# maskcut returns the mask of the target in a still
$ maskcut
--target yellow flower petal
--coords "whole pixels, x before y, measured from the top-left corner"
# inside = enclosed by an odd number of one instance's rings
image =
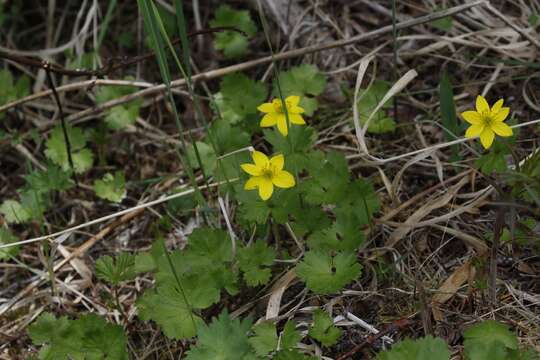
[[[303,114],[305,109],[299,106],[293,106],[295,107],[290,107],[289,112],[289,113],[296,114]]]
[[[478,95],[476,99],[476,108],[477,112],[488,112],[491,110],[487,101],[483,96],[479,95]]]
[[[499,99],[491,108],[491,112],[493,113],[497,113],[502,108],[504,101],[503,99]]]
[[[263,153],[258,151],[253,151],[252,154],[252,158],[256,166],[260,168],[263,168],[268,162],[269,161],[267,156]]]
[[[464,120],[473,125],[476,125],[481,123],[482,122],[482,118],[480,114],[478,112],[474,111],[466,111],[460,114],[462,116]]]
[[[494,133],[500,136],[505,137],[512,136],[513,132],[511,128],[506,124],[503,122],[491,122],[490,126]]]
[[[501,122],[505,120],[509,114],[510,110],[510,108],[508,107],[503,107],[495,114],[493,114],[493,120],[497,122]]]
[[[482,124],[478,124],[480,125],[473,125],[468,128],[465,134],[465,137],[469,138],[473,138],[478,136],[482,133],[484,129],[484,125]]]
[[[295,95],[290,95],[292,96],[289,96],[285,99],[289,106],[290,105],[292,107],[297,107],[300,101],[300,97]]]
[[[245,183],[244,188],[246,190],[253,190],[259,187],[261,177],[252,177]]]
[[[253,164],[246,163],[240,165],[243,170],[250,175],[255,176],[260,176],[261,174],[261,169],[255,165]]]
[[[273,187],[272,180],[271,182],[268,178],[261,177],[259,181],[258,187],[259,195],[260,196],[262,200],[268,200],[271,196],[273,192]]]
[[[290,113],[289,115],[289,119],[291,123],[299,125],[305,125],[306,123],[301,115],[297,114]]]
[[[268,127],[275,126],[277,121],[278,115],[275,113],[268,113],[264,115],[260,122],[260,126],[263,127]]]
[[[272,103],[264,103],[257,107],[257,108],[260,112],[267,113],[271,113],[275,111],[274,107]]]
[[[487,127],[481,132],[480,137],[481,142],[485,149],[489,149],[491,146],[493,142],[495,135],[491,128]]]
[[[289,188],[294,186],[295,184],[295,180],[292,174],[286,171],[280,171],[273,177],[272,181],[275,186],[282,188]]]
[[[284,158],[283,154],[279,154],[275,156],[273,156],[270,160],[270,162],[274,168],[274,171],[280,171],[283,169],[284,163]]]
[[[287,136],[288,134],[288,126],[287,121],[284,114],[280,114],[277,120],[277,127],[279,131],[283,136]]]

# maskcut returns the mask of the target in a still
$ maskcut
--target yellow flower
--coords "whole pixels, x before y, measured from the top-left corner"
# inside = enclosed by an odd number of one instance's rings
[[[252,151],[252,157],[254,164],[241,164],[242,169],[252,177],[245,183],[244,190],[253,190],[258,188],[259,194],[262,200],[268,200],[272,195],[274,185],[280,188],[289,188],[295,186],[295,180],[292,174],[284,170],[283,171],[284,161],[284,156],[281,154],[274,156],[269,159],[264,153],[257,151]]]
[[[301,114],[304,113],[304,109],[298,105],[300,100],[300,96],[290,96],[285,99],[285,107],[280,99],[273,99],[271,103],[264,103],[257,108],[261,112],[265,113],[260,123],[260,127],[269,127],[276,126],[282,135],[287,136],[290,124],[287,124],[287,118],[285,112],[286,109],[290,123],[300,125],[304,125],[306,124]]]
[[[464,120],[471,124],[464,135],[468,138],[473,138],[479,136],[482,144],[486,150],[492,145],[495,135],[496,134],[503,137],[507,137],[512,136],[513,132],[512,130],[504,121],[510,113],[510,107],[503,107],[503,99],[498,100],[491,108],[486,100],[483,96],[479,95],[476,99],[476,111],[466,111],[460,114]]]

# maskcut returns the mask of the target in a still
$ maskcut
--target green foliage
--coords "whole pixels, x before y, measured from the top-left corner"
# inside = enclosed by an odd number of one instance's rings
[[[141,319],[146,321],[153,320],[159,325],[166,336],[173,339],[180,339],[189,338],[195,336],[197,328],[203,324],[203,320],[192,312],[192,307],[186,301],[181,291],[171,283],[166,283],[153,290],[147,290],[137,301],[137,306],[139,310],[139,315]]]
[[[38,318],[28,329],[29,334],[34,344],[43,346],[40,351],[39,358],[43,360],[89,360],[93,359],[128,360],[128,355],[126,349],[127,339],[121,326],[110,324],[100,317],[94,314],[86,314],[75,320],[70,320],[66,317],[55,318],[51,313],[43,313]]]
[[[512,196],[537,205],[535,206],[540,206],[540,151],[536,151],[530,156],[518,170],[509,170],[505,175],[505,179],[507,183],[512,189]]]
[[[531,243],[535,240],[535,235],[534,230],[537,225],[537,221],[532,218],[522,218],[515,224],[514,233],[512,234],[509,228],[504,228],[500,238],[501,243],[507,243],[512,241],[516,241],[519,245],[527,245]],[[493,233],[488,234],[488,239],[492,242]]]
[[[240,163],[248,161],[248,156],[247,152],[236,153],[225,157],[218,160],[218,156],[222,156],[249,145],[249,135],[238,128],[234,127],[230,124],[223,120],[215,120],[209,128],[209,133],[205,142],[197,141],[196,143],[202,165],[206,174],[211,175],[215,175],[217,180],[224,180],[234,178],[240,176]],[[187,153],[190,162],[195,168],[199,168],[194,146],[189,146]],[[214,149],[214,145],[218,153]]]
[[[33,191],[37,193],[48,193],[54,191],[64,191],[72,188],[74,184],[69,175],[70,174],[59,167],[49,163],[46,170],[32,170],[29,174],[25,176],[26,185],[25,189],[28,191]]]
[[[166,9],[158,3],[155,3],[156,16],[159,17],[160,24],[169,38],[173,38],[178,37],[177,31],[176,20],[175,15],[171,13]],[[145,37],[145,45],[154,51],[157,51],[151,34],[147,34]]]
[[[223,312],[219,317],[214,319],[210,325],[204,325],[199,328],[197,345],[191,348],[187,354],[186,360],[203,360],[214,359],[218,360],[239,359],[241,360],[256,359],[247,336],[248,331],[251,327],[251,321],[247,320],[231,319],[227,312]]]
[[[80,129],[67,124],[66,129],[71,147],[71,154],[73,161],[74,169],[76,173],[84,173],[92,167],[93,161],[93,155],[90,149],[86,148],[86,144],[89,136]],[[67,148],[61,126],[57,125],[52,131],[46,143],[46,148],[45,152],[46,156],[65,171],[69,171],[71,170],[68,157]]]
[[[24,75],[18,78],[14,84],[13,74],[8,70],[4,69],[0,71],[0,106],[26,96],[30,93],[30,81],[28,77]],[[5,116],[5,112],[0,112],[0,120]]]
[[[320,294],[328,294],[336,292],[355,279],[360,275],[361,270],[361,266],[357,263],[355,254],[347,253],[339,253],[334,256],[328,253],[319,251],[310,251],[305,254],[303,261],[298,264],[296,270],[299,277],[306,282],[307,287],[314,292]]]
[[[260,82],[251,79],[243,73],[233,73],[223,77],[220,84],[220,94],[222,95],[223,109],[229,109],[239,116],[244,117],[248,115],[257,113],[257,107],[267,98],[267,90],[264,84]],[[242,93],[242,97],[238,95]]]
[[[206,173],[212,174],[216,166],[217,158],[215,152],[211,146],[204,142],[198,141],[193,145],[189,146],[188,149],[187,154],[189,161],[195,169],[200,168],[197,158],[195,149],[195,145],[200,157],[203,168]]]
[[[258,356],[265,356],[274,351],[275,351],[278,345],[278,337],[276,332],[276,328],[275,324],[268,322],[254,326],[253,330],[255,335],[248,339],[249,342]]]
[[[302,337],[300,333],[297,329],[293,321],[288,320],[285,325],[283,331],[281,335],[281,344],[280,348],[283,349],[288,350],[296,348],[297,344],[301,341]]]
[[[6,222],[13,223],[17,224],[26,222],[31,219],[31,215],[28,209],[27,209],[19,202],[15,200],[5,200],[0,207],[0,213],[2,213],[4,217]]]
[[[308,356],[296,350],[282,350],[277,353],[277,355],[272,359],[277,360],[315,360],[318,358]]]
[[[361,124],[364,125],[367,121],[369,117],[386,94],[390,90],[390,86],[385,81],[375,80],[369,88],[360,92],[359,99],[357,104],[359,112],[359,119]],[[394,120],[388,116],[386,110],[391,107],[391,99],[384,103],[381,109],[376,112],[371,120],[368,128],[368,132],[379,134],[383,133],[392,132],[394,131],[396,125]]]
[[[531,13],[528,18],[528,22],[531,27],[534,27],[538,25],[540,18],[540,17],[538,13]]]
[[[314,326],[309,330],[309,335],[320,342],[324,346],[331,346],[337,343],[342,333],[341,330],[334,326],[332,318],[328,314],[328,313],[318,308],[313,315]]]
[[[108,200],[112,202],[120,202],[126,197],[125,178],[123,171],[116,171],[114,175],[110,173],[105,174],[103,178],[94,182],[94,190],[97,196],[103,199]]]
[[[264,241],[259,240],[250,246],[238,249],[238,264],[243,273],[243,276],[247,284],[251,286],[264,285],[270,280],[271,275],[271,271],[268,266],[272,266],[276,254],[275,250],[267,246]]]
[[[0,227],[0,245],[5,245],[10,244],[15,242],[19,239],[12,234],[10,230],[6,228]],[[17,255],[19,251],[19,246],[14,246],[6,248],[0,248],[0,260],[9,259]]]
[[[376,360],[450,360],[450,353],[446,344],[442,339],[429,336],[415,340],[407,339],[392,346],[391,350],[379,353]]]
[[[323,91],[326,85],[326,77],[320,72],[316,66],[308,64],[298,66],[294,67],[287,71],[281,72],[279,75],[279,85],[282,93],[281,95],[285,98],[291,95],[296,95],[301,97],[299,106],[303,107],[307,116],[312,116],[315,111],[318,107],[318,103],[314,96],[320,95]],[[279,97],[280,95],[277,82],[274,82],[274,88],[273,92],[274,96]]]
[[[203,321],[193,313],[193,309],[204,309],[219,301],[222,288],[231,294],[237,293],[237,274],[232,271],[232,248],[231,241],[227,233],[221,230],[214,230],[203,228],[194,231],[189,237],[188,245],[184,251],[176,250],[170,253],[165,253],[163,240],[157,241],[154,245],[151,252],[155,266],[156,288],[147,290],[137,303],[140,310],[139,314],[143,320],[152,320],[162,327],[164,332],[168,337],[178,339],[191,337],[195,335],[197,327]]]
[[[119,285],[122,281],[131,280],[136,277],[135,262],[135,256],[134,256],[124,252],[114,258],[108,255],[100,257],[96,262],[95,266],[96,276],[100,279],[108,282],[114,285]]]
[[[67,65],[67,68],[72,69],[95,69],[97,64],[98,56],[95,51],[91,51],[83,54],[79,56],[76,55],[71,52],[68,56],[70,59]]]
[[[119,105],[112,108],[108,111],[105,117],[105,121],[108,127],[113,130],[117,130],[122,129],[130,125],[134,124],[139,114],[139,111],[142,104],[142,100],[136,99],[125,104]],[[101,104],[114,99],[131,94],[137,91],[137,88],[130,86],[103,86],[98,91],[96,95],[96,103]],[[126,78],[126,80],[134,80],[130,78]]]
[[[432,21],[430,24],[434,27],[442,31],[447,32],[451,30],[453,26],[453,21],[452,17],[448,16]]]
[[[226,58],[237,58],[244,55],[248,46],[248,37],[254,36],[257,30],[257,28],[248,11],[235,10],[227,5],[220,5],[215,13],[215,17],[210,22],[211,27],[233,27],[245,33],[246,35],[236,31],[221,31],[214,34],[214,45],[216,49],[223,51]]]
[[[473,326],[464,332],[464,338],[465,358],[471,360],[499,360],[507,359],[509,351],[518,349],[518,344],[516,336],[512,333],[506,325],[492,320],[488,320]]]
[[[485,152],[476,160],[475,165],[476,168],[480,169],[480,171],[486,175],[490,176],[494,173],[501,173],[505,172],[508,168],[507,161],[506,157],[510,154],[507,148],[499,142],[495,141],[489,152]]]
[[[50,193],[54,191],[61,191],[70,189],[73,185],[68,173],[53,164],[48,164],[47,170],[30,170],[29,174],[24,176],[26,183],[19,191],[19,201],[15,200],[6,200],[0,206],[0,211],[4,216],[7,223],[25,223],[31,220],[40,220],[50,203]]]
[[[446,130],[444,133],[446,141],[452,141],[459,137],[461,133],[461,126],[457,119],[454,100],[454,94],[453,89],[448,72],[444,71],[441,78],[439,87],[440,105],[441,118],[443,126]],[[452,147],[452,158],[457,160],[459,157],[459,148],[457,144]]]

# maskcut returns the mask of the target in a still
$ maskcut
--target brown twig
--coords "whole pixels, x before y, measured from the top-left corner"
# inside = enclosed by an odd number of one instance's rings
[[[10,54],[4,51],[0,51],[0,58],[8,60],[31,67],[43,68],[47,67],[49,72],[57,73],[62,75],[75,77],[78,76],[90,76],[103,77],[112,73],[117,70],[137,63],[151,58],[155,56],[155,52],[150,52],[143,55],[137,56],[130,59],[120,58],[112,58],[108,60],[106,65],[96,70],[78,69],[68,69],[56,64],[48,62],[46,63],[42,60],[34,58]],[[243,31],[232,27],[216,27],[195,31],[187,35],[189,37],[211,33],[227,31],[235,31],[247,36]],[[173,46],[180,43],[182,39],[176,39],[171,42]]]
[[[497,295],[496,297],[497,291],[496,283],[497,275],[497,256],[502,230],[504,223],[505,214],[507,207],[502,206],[497,209],[497,213],[494,225],[493,234],[493,238],[491,250],[490,264],[489,283],[489,294],[491,306],[495,306]]]
[[[352,349],[346,353],[336,358],[336,360],[345,360],[350,357],[351,357],[367,345],[371,345],[379,339],[388,334],[394,331],[398,331],[408,327],[412,322],[408,319],[400,319],[395,321],[377,334],[370,336],[364,341],[356,346]]]
[[[78,180],[76,174],[73,160],[71,150],[71,145],[68,133],[64,114],[61,102],[58,94],[56,90],[52,76],[49,62],[46,61],[42,62],[42,67],[45,71],[53,96],[57,105],[61,122],[61,126],[66,147],[67,155],[69,164],[72,171],[72,175],[76,185],[78,186]]]

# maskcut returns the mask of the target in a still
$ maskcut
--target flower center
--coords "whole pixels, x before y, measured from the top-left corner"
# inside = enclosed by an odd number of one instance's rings
[[[285,100],[285,101],[284,105],[281,100],[277,99],[274,99],[272,103],[274,107],[275,112],[280,114],[284,113],[284,108],[285,106],[288,111],[291,107],[291,105],[289,101]]]
[[[274,172],[272,168],[270,167],[265,167],[262,171],[262,176],[267,179],[271,180],[274,176]]]
[[[491,112],[487,111],[483,111],[481,114],[482,119],[485,124],[485,125],[489,126],[492,124],[493,120],[492,115],[491,117]]]

